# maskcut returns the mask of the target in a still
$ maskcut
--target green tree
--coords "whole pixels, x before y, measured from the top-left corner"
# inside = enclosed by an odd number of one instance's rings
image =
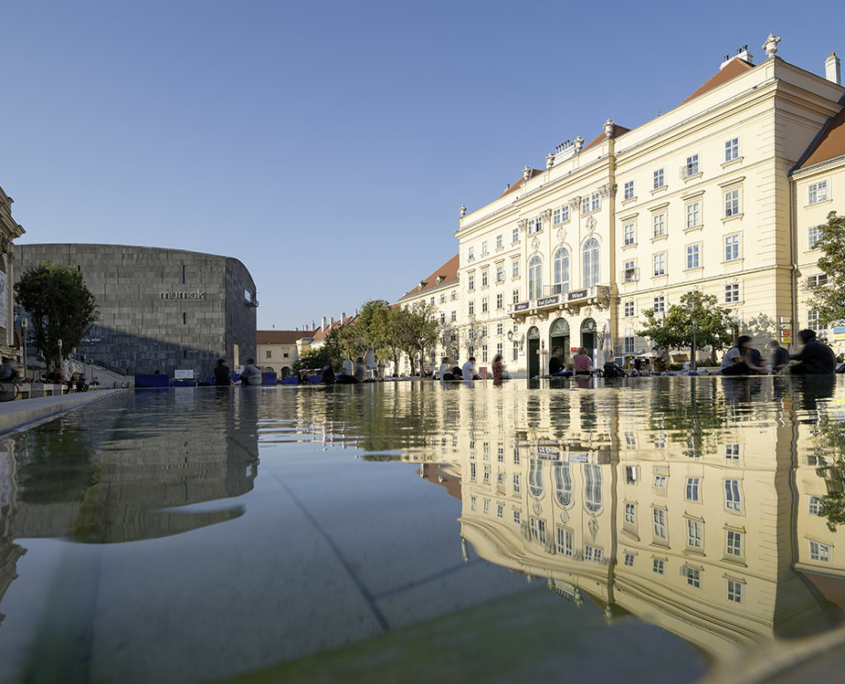
[[[411,361],[411,369],[412,375],[416,373],[415,366],[415,357],[419,355],[421,373],[425,363],[425,351],[438,340],[439,332],[439,322],[435,319],[436,306],[423,302],[419,302],[404,310],[396,319],[397,327],[396,331],[398,344],[408,355]]]
[[[370,332],[375,348],[375,357],[381,362],[392,362],[396,373],[399,368],[399,361],[403,348],[399,332],[402,326],[401,319],[405,316],[405,312],[400,306],[392,307],[387,306],[375,312],[370,328]]]
[[[652,308],[644,311],[645,325],[643,329],[637,331],[637,335],[651,339],[655,349],[681,349],[691,347],[693,342],[693,321],[697,324],[695,337],[698,348],[711,347],[714,351],[718,351],[730,345],[732,341],[730,310],[719,306],[716,296],[695,291],[683,294],[679,304],[671,305],[664,319],[658,316]]]
[[[60,364],[60,339],[62,343],[61,356],[65,358],[82,340],[99,315],[94,295],[85,285],[81,271],[64,265],[48,262],[44,262],[28,269],[21,275],[14,287],[17,302],[30,316],[30,340],[40,351],[49,367],[54,368]]]
[[[839,216],[833,211],[828,214],[828,223],[818,226],[821,237],[816,243],[816,248],[821,250],[822,254],[818,261],[818,266],[827,276],[827,283],[811,287],[812,293],[811,307],[818,310],[821,325],[835,324],[845,319],[845,216]]]

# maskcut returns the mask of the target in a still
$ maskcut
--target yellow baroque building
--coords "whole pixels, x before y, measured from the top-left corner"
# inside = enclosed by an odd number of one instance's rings
[[[483,366],[500,350],[513,375],[533,377],[545,371],[550,350],[561,345],[567,354],[584,345],[597,362],[651,351],[650,341],[637,336],[643,310],[664,311],[690,290],[714,294],[735,316],[737,332],[752,334],[760,346],[772,338],[787,346],[793,342],[795,328],[819,327],[816,315],[808,307],[818,254],[811,244],[813,227],[825,221],[829,210],[843,210],[845,191],[845,125],[839,59],[831,53],[822,77],[776,57],[778,39],[770,35],[763,47],[767,57],[756,66],[747,48],[723,63],[716,74],[673,109],[630,131],[608,119],[599,135],[586,144],[580,136],[548,153],[544,169],[523,168],[523,175],[492,202],[474,211],[460,210],[458,292],[441,313],[449,318],[456,302],[460,355],[474,354]]]

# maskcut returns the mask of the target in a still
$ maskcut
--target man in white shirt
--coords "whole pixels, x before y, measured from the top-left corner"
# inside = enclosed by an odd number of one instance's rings
[[[475,357],[470,357],[468,361],[463,365],[462,370],[462,379],[465,381],[473,381],[475,374]]]

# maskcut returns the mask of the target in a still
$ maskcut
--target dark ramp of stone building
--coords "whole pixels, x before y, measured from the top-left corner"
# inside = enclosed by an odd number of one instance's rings
[[[193,370],[198,378],[210,376],[217,358],[224,358],[231,367],[255,355],[256,308],[255,283],[246,268],[238,259],[180,250],[114,245],[84,244],[28,244],[16,248],[16,266],[21,274],[27,268],[48,261],[81,269],[86,284],[96,297],[101,316],[77,349],[77,354],[121,371],[129,368],[132,373],[151,373],[157,370],[172,376],[176,370]]]

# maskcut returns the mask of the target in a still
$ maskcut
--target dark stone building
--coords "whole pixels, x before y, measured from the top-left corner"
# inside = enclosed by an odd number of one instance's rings
[[[81,270],[86,284],[96,297],[100,316],[77,350],[77,355],[117,370],[129,369],[133,373],[152,373],[158,370],[173,377],[175,370],[193,370],[197,378],[209,377],[218,358],[224,358],[232,368],[255,354],[257,304],[254,281],[245,266],[238,259],[181,250],[98,244],[26,244],[16,248],[16,267],[20,274],[29,267],[47,261],[69,265]]]

